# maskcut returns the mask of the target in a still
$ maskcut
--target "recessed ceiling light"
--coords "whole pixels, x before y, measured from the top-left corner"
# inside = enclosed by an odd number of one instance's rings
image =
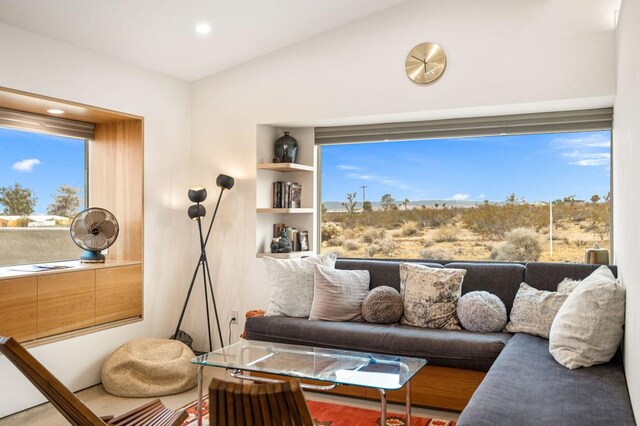
[[[211,27],[209,24],[205,23],[200,23],[195,28],[197,33],[202,34],[207,34],[211,32]]]
[[[48,109],[47,112],[51,114],[57,114],[55,115],[63,114],[66,112],[60,109]]]

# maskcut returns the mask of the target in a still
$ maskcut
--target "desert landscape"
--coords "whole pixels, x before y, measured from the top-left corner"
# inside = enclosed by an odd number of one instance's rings
[[[381,203],[377,206],[365,205],[365,209],[358,209],[346,203],[343,211],[332,211],[323,208],[321,222],[321,252],[336,252],[340,257],[363,258],[394,258],[440,260],[471,260],[584,262],[586,249],[598,244],[602,248],[610,249],[610,200],[608,195],[601,198],[595,194],[590,201],[580,201],[571,196],[553,202],[551,208],[549,203],[528,203],[511,196],[506,202],[484,202],[469,206],[449,206],[445,203],[414,205],[407,203]],[[553,220],[550,224],[550,209]],[[550,249],[550,229],[552,246]]]

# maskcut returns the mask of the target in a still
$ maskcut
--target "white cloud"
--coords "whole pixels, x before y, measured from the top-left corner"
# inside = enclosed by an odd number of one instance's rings
[[[484,194],[480,194],[476,197],[479,199],[484,199],[486,198],[486,194],[482,193]]]
[[[602,166],[608,166],[610,163],[610,153],[607,152],[603,153],[587,153],[578,151],[574,151],[569,153],[565,153],[565,156],[573,160],[568,164],[587,167]]]
[[[578,135],[571,137],[564,136],[555,138],[553,144],[566,149],[585,147],[590,148],[609,148],[611,144],[609,136],[603,133],[589,133],[591,134]]]
[[[338,164],[337,169],[342,170],[359,170],[360,168],[356,166],[350,165],[339,165]]]
[[[405,183],[401,181],[384,176],[382,176],[372,173],[358,173],[352,172],[347,174],[347,178],[374,182],[407,191],[411,191],[415,193],[414,196],[418,197],[422,197],[424,188],[419,188]]]
[[[16,162],[12,165],[12,169],[23,172],[30,172],[33,170],[34,166],[41,164],[41,160],[34,158],[30,159],[26,159]]]
[[[588,167],[603,167],[607,168],[610,164],[610,152],[611,144],[610,137],[607,133],[600,132],[596,133],[591,133],[579,134],[571,136],[563,136],[553,139],[552,146],[561,151],[561,155],[568,160],[568,164],[577,166]]]
[[[451,200],[460,201],[467,200],[470,196],[469,194],[459,193],[455,194],[451,197]]]

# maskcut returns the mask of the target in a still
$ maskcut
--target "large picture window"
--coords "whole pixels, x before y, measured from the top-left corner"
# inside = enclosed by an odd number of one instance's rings
[[[78,257],[79,250],[69,237],[69,225],[75,214],[85,207],[87,200],[87,142],[82,139],[4,128],[0,128],[0,266],[38,263],[74,259]]]
[[[321,164],[321,252],[336,251],[342,257],[429,259],[434,260],[469,260],[583,262],[586,249],[595,245],[609,249],[611,229],[611,130],[574,132],[544,133],[363,143],[324,144],[320,146]]]

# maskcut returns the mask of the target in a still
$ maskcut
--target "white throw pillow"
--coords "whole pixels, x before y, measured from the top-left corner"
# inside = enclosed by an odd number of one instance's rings
[[[558,284],[557,291],[559,293],[569,294],[570,293],[578,286],[581,284],[582,280],[576,280],[569,278],[565,278],[563,281]]]
[[[404,307],[404,315],[402,319],[402,324],[419,327],[455,330],[461,329],[456,312],[458,299],[461,294],[461,286],[467,270],[448,268],[432,268],[417,264],[401,263],[400,268],[401,291]]]
[[[314,295],[309,320],[340,321],[363,321],[362,314],[362,304],[369,291],[370,279],[370,274],[368,270],[342,270],[330,268],[315,264],[314,281]]]
[[[574,369],[609,362],[616,352],[622,340],[625,315],[625,289],[615,278],[607,266],[602,266],[581,282],[570,294],[554,320],[550,332],[550,339],[549,351],[558,363],[570,369]]]
[[[264,260],[268,275],[272,285],[270,301],[267,311],[267,315],[274,316],[309,317],[313,300],[314,268],[315,264],[334,268],[337,256],[334,252],[322,255],[293,259],[280,259],[265,257]]]
[[[538,336],[548,338],[552,323],[559,310],[567,298],[568,294],[540,290],[530,286],[523,282],[520,286],[514,300],[510,315],[509,322],[504,330],[508,332],[515,333],[520,332]]]

